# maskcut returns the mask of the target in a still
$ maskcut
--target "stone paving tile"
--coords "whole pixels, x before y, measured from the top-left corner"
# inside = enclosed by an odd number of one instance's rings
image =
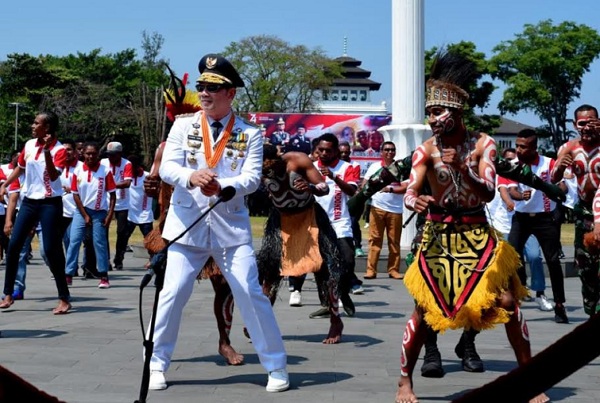
[[[185,311],[178,344],[172,365],[167,375],[171,387],[162,392],[149,392],[147,402],[248,402],[323,402],[356,403],[393,401],[399,374],[399,358],[403,329],[414,304],[401,283],[382,276],[375,280],[365,281],[365,294],[353,296],[357,310],[356,317],[342,316],[345,324],[343,343],[327,347],[321,343],[328,329],[328,320],[308,319],[308,314],[319,307],[315,283],[307,280],[303,293],[304,307],[288,307],[289,292],[283,286],[275,308],[288,353],[292,387],[287,393],[269,394],[264,389],[267,378],[250,343],[242,334],[242,323],[236,309],[231,335],[232,345],[245,355],[246,365],[237,367],[227,366],[217,352],[218,335],[212,309],[213,290],[206,280],[197,285]],[[26,298],[0,313],[0,363],[37,387],[68,402],[82,403],[133,402],[138,399],[143,362],[141,330],[138,315],[139,287],[145,262],[127,253],[124,272],[111,272],[111,290],[98,290],[96,280],[75,279],[72,289],[74,310],[71,314],[57,317],[50,313],[56,302],[56,290],[47,270],[36,257],[28,272]],[[414,383],[421,402],[447,402],[502,375],[516,366],[514,355],[508,343],[503,326],[477,335],[477,346],[487,371],[479,375],[463,372],[453,349],[461,334],[454,330],[438,337],[446,375],[443,379],[427,379],[420,376],[421,358],[416,365]],[[523,310],[529,324],[533,353],[538,352],[587,319],[580,306],[579,283],[578,278],[566,278],[565,283],[571,325],[554,324],[552,312],[540,312],[534,303],[524,303]],[[556,402],[600,402],[600,360],[596,359],[590,364],[546,392]],[[150,285],[144,290],[142,304],[145,324],[149,321],[155,289]],[[357,259],[359,274],[364,270],[365,259]],[[552,295],[547,278],[548,296]]]

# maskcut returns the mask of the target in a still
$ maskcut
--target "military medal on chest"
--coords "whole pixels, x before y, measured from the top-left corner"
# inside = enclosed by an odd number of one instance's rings
[[[191,164],[196,164],[197,162],[196,153],[202,145],[203,138],[200,132],[200,126],[197,122],[192,125],[193,128],[192,133],[187,135],[187,144],[190,149],[190,153],[187,158],[187,161]]]

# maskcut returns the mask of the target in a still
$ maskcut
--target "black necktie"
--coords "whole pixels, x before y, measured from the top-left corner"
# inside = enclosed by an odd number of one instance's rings
[[[213,129],[213,140],[215,143],[217,139],[223,126],[219,121],[214,121],[211,125]]]

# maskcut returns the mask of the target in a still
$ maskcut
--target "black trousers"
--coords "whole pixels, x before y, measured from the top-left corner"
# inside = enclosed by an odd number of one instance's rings
[[[522,256],[524,246],[529,236],[534,235],[540,244],[545,259],[548,267],[554,299],[556,303],[565,303],[564,278],[559,257],[560,249],[560,233],[554,212],[532,214],[516,212],[513,216],[511,230],[509,234],[508,241],[517,251]],[[523,285],[526,285],[527,278],[525,268],[521,267],[518,273]]]

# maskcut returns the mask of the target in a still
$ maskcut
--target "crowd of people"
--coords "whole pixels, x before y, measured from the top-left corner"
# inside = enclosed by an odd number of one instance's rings
[[[485,367],[474,346],[477,333],[503,323],[520,367],[531,360],[530,335],[520,302],[532,298],[542,311],[553,311],[556,324],[568,323],[563,274],[560,262],[560,224],[557,213],[561,204],[574,209],[576,219],[575,260],[581,279],[584,311],[591,316],[600,310],[599,255],[591,247],[600,242],[600,213],[599,170],[600,122],[596,108],[585,104],[576,109],[574,125],[580,136],[561,147],[555,160],[538,154],[536,131],[525,129],[518,133],[515,148],[498,151],[491,135],[466,129],[462,115],[469,96],[465,89],[475,71],[473,64],[456,53],[438,52],[427,84],[426,109],[432,136],[407,156],[398,156],[394,142],[381,143],[382,161],[372,164],[361,181],[359,167],[350,160],[350,145],[328,132],[309,142],[300,129],[294,137],[284,132],[285,121],[267,142],[260,130],[235,114],[231,105],[243,81],[231,63],[217,53],[203,56],[196,85],[201,109],[176,118],[149,174],[135,157],[123,159],[121,143],[108,143],[106,158],[100,158],[101,148],[94,142],[57,141],[58,117],[51,112],[39,112],[32,126],[33,137],[8,165],[0,167],[0,196],[8,195],[8,206],[3,215],[6,269],[2,310],[23,297],[25,274],[21,266],[33,233],[40,232],[40,245],[55,280],[59,301],[52,313],[67,314],[71,308],[69,286],[77,272],[81,243],[95,253],[84,259],[87,270],[94,265],[100,288],[110,288],[108,270],[121,270],[129,236],[138,225],[144,236],[153,232],[152,198],[167,188],[170,198],[159,228],[161,238],[171,242],[153,330],[154,348],[150,364],[150,390],[167,389],[166,377],[176,345],[184,307],[192,294],[194,282],[205,270],[227,288],[216,287],[215,312],[221,337],[219,351],[233,365],[241,364],[244,358],[229,346],[228,333],[234,300],[267,376],[267,392],[282,392],[290,387],[285,346],[272,308],[281,280],[289,279],[290,306],[302,306],[302,287],[307,275],[314,273],[321,306],[310,318],[331,318],[325,344],[339,343],[343,336],[342,308],[350,317],[356,312],[351,296],[363,293],[363,280],[376,279],[383,239],[387,233],[389,252],[386,271],[390,279],[402,279],[416,305],[407,323],[402,344],[397,403],[417,403],[412,377],[422,346],[426,346],[421,375],[434,378],[445,375],[436,337],[450,328],[464,331],[455,349],[466,372],[482,372]],[[272,204],[260,249],[255,254],[246,199],[262,185]],[[418,230],[412,253],[415,257],[404,274],[400,270],[400,238],[405,208],[417,214]],[[367,270],[362,280],[355,274],[355,258],[362,253],[359,219],[363,211],[352,211],[351,203],[361,198],[370,200]],[[108,228],[115,217],[118,224],[113,266],[109,257]],[[541,254],[546,258],[554,302],[546,296]],[[550,399],[541,391],[529,401],[540,403]],[[199,225],[191,226],[202,211],[208,212]],[[531,279],[528,284],[524,261],[530,264]],[[221,204],[226,189],[234,196]],[[399,174],[401,164],[411,175]]]
[[[110,289],[109,270],[123,270],[123,261],[129,238],[138,225],[145,236],[153,226],[152,199],[144,193],[143,185],[146,174],[138,157],[122,158],[123,148],[120,142],[109,142],[104,150],[94,141],[65,139],[61,142],[57,139],[58,116],[49,110],[37,114],[32,125],[32,137],[20,152],[14,152],[10,163],[0,166],[0,195],[4,202],[1,209],[2,241],[6,267],[3,298],[0,309],[5,309],[24,298],[26,286],[26,270],[30,255],[33,236],[38,235],[41,255],[51,271],[57,287],[59,302],[53,314],[67,314],[71,308],[69,287],[82,268],[81,276],[99,279],[98,289]],[[114,217],[117,221],[116,242],[113,264],[110,264],[109,227]],[[82,266],[78,261],[82,242],[85,253]],[[107,155],[101,159],[102,150]]]

